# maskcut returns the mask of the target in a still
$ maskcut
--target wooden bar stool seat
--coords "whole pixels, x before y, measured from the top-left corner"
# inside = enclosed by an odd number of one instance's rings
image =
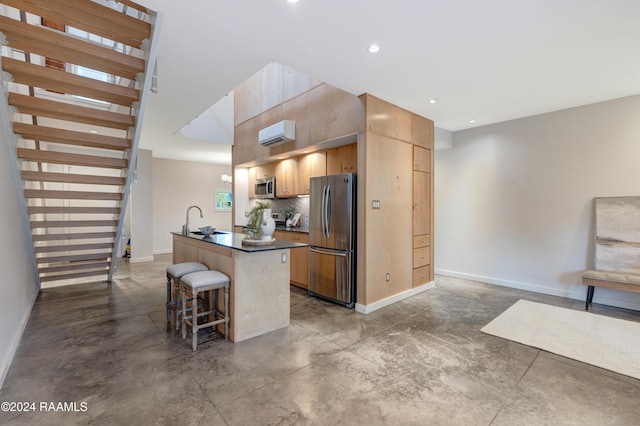
[[[192,350],[196,352],[198,341],[198,330],[209,327],[215,327],[219,324],[224,323],[224,336],[227,341],[229,337],[230,316],[229,315],[229,291],[230,281],[229,277],[219,271],[211,270],[189,273],[181,278],[181,283],[182,293],[181,297],[182,305],[182,338],[185,339],[187,334],[187,326],[190,326],[192,330]],[[203,312],[198,312],[198,295],[204,292],[209,292],[209,302]],[[217,291],[224,288],[224,313],[218,312]],[[206,317],[210,320],[202,324],[198,324],[198,318]],[[191,306],[190,313],[187,307],[187,302],[191,302]],[[187,291],[191,291],[191,298],[187,298]]]
[[[171,265],[166,268],[167,282],[167,300],[166,304],[167,310],[167,322],[171,323],[171,314],[173,310],[175,314],[175,330],[177,331],[180,326],[180,315],[182,307],[180,299],[181,292],[180,285],[181,278],[187,274],[202,271],[207,271],[208,267],[203,264],[195,262],[185,262]]]

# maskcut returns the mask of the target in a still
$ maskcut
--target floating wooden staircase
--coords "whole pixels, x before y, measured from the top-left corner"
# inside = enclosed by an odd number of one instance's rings
[[[24,194],[24,216],[31,233],[34,249],[33,264],[40,282],[72,283],[78,280],[111,280],[121,238],[130,184],[132,180],[143,113],[151,86],[160,19],[160,15],[128,0],[0,0],[0,40],[5,45],[2,49],[3,119],[13,134],[9,135],[15,147],[16,168],[14,174]]]

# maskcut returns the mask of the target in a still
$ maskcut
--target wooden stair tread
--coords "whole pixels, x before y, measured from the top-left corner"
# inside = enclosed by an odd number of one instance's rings
[[[64,227],[62,228],[71,227],[113,227],[117,226],[117,220],[83,220],[81,221],[68,220],[64,221],[31,221],[30,226],[32,229],[37,228],[57,228]]]
[[[75,263],[59,266],[38,268],[38,273],[43,274],[70,271],[76,270],[89,269],[108,268],[111,264],[108,262],[92,262],[90,261],[86,263],[74,262]]]
[[[148,13],[148,9],[146,7],[132,1],[128,0],[121,0],[119,2],[127,6],[145,13]]]
[[[52,151],[47,151],[22,148],[18,148],[17,152],[18,157],[26,161],[33,161],[46,163],[59,164],[74,165],[118,169],[125,169],[129,162],[125,159],[78,154],[74,154]]]
[[[124,177],[108,176],[88,175],[64,173],[29,171],[22,171],[21,174],[22,179],[29,181],[49,182],[70,183],[106,185],[119,186],[124,185],[126,180]]]
[[[36,234],[31,237],[34,242],[41,241],[61,241],[66,240],[89,239],[95,239],[108,238],[113,239],[117,236],[115,232],[89,232],[85,233],[66,233],[44,234]]]
[[[61,61],[83,66],[93,69],[135,80],[138,73],[144,72],[145,64],[143,59],[117,52],[109,48],[98,45],[61,32],[35,25],[28,24],[5,16],[0,16],[0,31],[5,34],[8,46]]]
[[[35,253],[45,253],[57,252],[78,251],[93,250],[102,249],[113,249],[113,243],[93,243],[91,244],[86,244],[64,245],[43,246],[35,247]]]
[[[78,273],[67,274],[55,275],[41,276],[40,279],[41,282],[59,281],[64,280],[78,278],[88,277],[102,275],[107,275],[109,271],[107,269],[103,270],[90,271]]]
[[[151,34],[151,24],[93,2],[74,2],[70,8],[68,0],[3,0],[4,4],[50,19],[56,22],[63,22],[67,25],[113,40],[135,47],[139,47],[144,39],[149,39]]]
[[[116,129],[125,130],[135,126],[135,117],[130,115],[70,104],[11,92],[8,97],[8,102],[17,109],[18,113],[51,118]]]
[[[70,262],[92,260],[99,260],[108,261],[108,259],[112,258],[112,252],[104,252],[102,253],[98,253],[77,255],[59,256],[44,257],[40,257],[36,258],[36,264],[49,264],[65,262]]]
[[[130,107],[132,103],[139,100],[139,91],[135,89],[80,76],[65,71],[13,59],[7,57],[3,57],[2,65],[3,69],[11,74],[15,83],[24,84],[29,86],[38,87],[56,92],[70,94]]]
[[[103,200],[120,201],[123,197],[122,193],[118,192],[102,192],[80,191],[52,190],[34,190],[28,189],[24,191],[26,198],[49,199],[71,199],[94,200]]]
[[[78,207],[56,206],[29,206],[27,209],[28,214],[109,214],[111,215],[120,213],[120,207]]]
[[[15,122],[13,125],[13,130],[16,135],[20,135],[23,139],[27,139],[64,144],[114,150],[124,150],[131,147],[131,142],[129,139],[69,130]]]

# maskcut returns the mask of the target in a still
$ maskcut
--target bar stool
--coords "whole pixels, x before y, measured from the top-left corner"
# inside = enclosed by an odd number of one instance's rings
[[[185,262],[171,265],[166,268],[167,280],[167,300],[166,304],[167,310],[167,322],[170,323],[171,319],[171,311],[175,311],[175,330],[178,331],[180,324],[179,319],[182,306],[180,299],[181,292],[180,289],[180,282],[182,277],[190,273],[209,270],[207,266],[203,264],[195,262]]]
[[[225,340],[228,340],[229,336],[230,317],[229,314],[229,291],[230,281],[229,277],[218,271],[212,270],[189,273],[181,278],[181,283],[182,293],[181,297],[182,305],[182,338],[185,339],[187,334],[187,325],[191,326],[192,332],[192,350],[196,352],[198,340],[198,330],[204,328],[215,326],[222,323],[225,323]],[[208,309],[198,314],[198,294],[209,291],[209,299]],[[224,315],[218,311],[217,302],[217,290],[224,289]],[[212,320],[203,324],[198,324],[198,318],[210,315],[212,315]],[[187,301],[191,302],[190,316],[187,309]],[[191,290],[191,298],[187,299],[187,290]]]

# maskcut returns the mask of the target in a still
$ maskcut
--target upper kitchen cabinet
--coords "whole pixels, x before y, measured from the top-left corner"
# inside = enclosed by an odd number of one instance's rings
[[[434,139],[434,122],[426,118],[413,114],[412,113],[411,122],[411,139],[413,144],[426,148],[433,149]]]
[[[290,159],[286,159],[276,163],[275,171],[276,183],[276,197],[281,198],[285,198],[298,195],[298,164],[297,159],[292,158]]]
[[[326,160],[327,167],[326,174],[329,175],[345,173],[357,173],[357,144],[351,144],[332,149],[327,150],[327,162]]]
[[[411,141],[412,135],[412,114],[407,111],[387,102],[372,96],[367,96],[367,131],[383,136],[405,141]]]
[[[274,163],[267,163],[254,167],[255,173],[255,178],[258,179],[263,178],[272,177],[276,176],[276,164]]]
[[[360,133],[364,131],[364,108],[360,99],[352,94],[339,89],[327,84],[321,84],[310,90],[310,145],[335,139],[348,135]]]
[[[310,194],[310,179],[313,177],[323,176],[327,175],[327,170],[326,151],[320,151],[300,156],[298,159],[298,190],[299,194]]]
[[[414,167],[414,171],[427,172],[431,172],[431,150],[420,146],[414,145],[413,147]]]

